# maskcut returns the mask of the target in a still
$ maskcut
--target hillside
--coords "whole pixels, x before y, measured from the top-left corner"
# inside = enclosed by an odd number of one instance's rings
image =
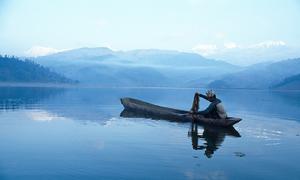
[[[189,86],[192,81],[199,79],[205,79],[200,85],[205,85],[209,82],[229,72],[236,72],[238,67],[224,62],[211,59],[207,59],[197,54],[174,51],[149,49],[150,50],[117,51],[113,51],[107,48],[81,48],[62,52],[46,56],[35,58],[33,60],[48,67],[57,72],[63,74],[69,78],[78,80],[82,83],[89,84],[98,84],[110,86]]]
[[[282,81],[280,83],[276,84],[271,88],[276,89],[293,90],[300,90],[300,74],[296,74],[298,75],[291,76],[286,78]]]
[[[267,89],[281,82],[286,78],[300,73],[300,58],[295,59],[289,59],[274,63],[267,63],[257,64],[249,67],[244,70],[239,72],[226,75],[224,77],[209,84],[209,87],[216,88],[239,88],[262,89]]]
[[[32,61],[28,60],[21,60],[15,57],[1,56],[0,57],[0,82],[26,82],[34,83],[32,82],[45,83],[68,83],[75,82],[57,73],[50,71],[49,69],[42,66]]]

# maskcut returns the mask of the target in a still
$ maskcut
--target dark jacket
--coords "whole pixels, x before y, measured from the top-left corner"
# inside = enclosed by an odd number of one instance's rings
[[[226,118],[227,116],[227,115],[222,104],[220,103],[223,102],[219,99],[215,97],[213,101],[210,101],[208,97],[204,95],[200,94],[199,93],[199,97],[201,97],[211,102],[209,106],[204,110],[202,111],[198,111],[197,114],[200,114],[206,116],[204,117],[217,118]]]

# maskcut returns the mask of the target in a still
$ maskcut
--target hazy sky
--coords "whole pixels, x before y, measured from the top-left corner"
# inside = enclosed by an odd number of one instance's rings
[[[54,51],[82,47],[96,47],[105,46],[117,50],[144,49],[144,48],[171,49],[184,51],[201,50],[209,52],[217,47],[232,48],[239,46],[249,46],[265,42],[281,44],[300,47],[300,0],[294,0],[168,0],[42,0],[0,0],[0,53],[24,55],[41,51]]]

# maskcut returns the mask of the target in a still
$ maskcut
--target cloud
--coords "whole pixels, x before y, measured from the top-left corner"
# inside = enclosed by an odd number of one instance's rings
[[[265,41],[255,44],[249,46],[249,48],[268,48],[277,47],[286,46],[286,43],[283,41],[280,40],[276,41],[270,40],[269,41]]]
[[[192,50],[201,54],[202,55],[206,56],[216,54],[220,52],[223,52],[224,50],[233,49],[239,47],[235,42],[227,42],[226,44],[225,42],[223,46],[219,47],[215,44],[199,44],[195,46]]]
[[[228,43],[224,43],[224,47],[227,49],[231,49],[236,48],[238,47],[236,43],[232,42],[226,42]]]
[[[213,45],[198,45],[193,48],[194,51],[208,58],[218,59],[237,65],[242,65],[242,66],[255,64],[256,63],[261,63],[271,61],[277,61],[285,59],[293,58],[298,57],[300,53],[299,48],[292,47],[287,43],[281,40],[266,40],[268,41],[263,41],[251,44],[241,44],[234,42],[228,41],[223,44]]]
[[[267,40],[269,41],[265,41],[253,44],[244,45],[240,45],[234,42],[226,42],[222,45],[224,46],[218,46],[215,44],[199,44],[195,46],[192,50],[204,56],[215,55],[229,52],[233,51],[237,53],[237,51],[233,50],[239,48],[241,51],[255,49],[269,49],[279,47],[283,47],[288,45],[283,41],[279,40]]]
[[[205,56],[206,55],[208,55],[216,53],[216,52],[218,49],[216,45],[214,44],[199,44],[195,46],[192,50],[193,50],[200,53],[201,54]]]
[[[63,51],[67,50],[66,49],[60,50],[54,48],[48,47],[37,46],[33,46],[33,47],[26,51],[25,52],[26,55],[28,56],[35,57],[39,56],[43,56],[56,53]]]

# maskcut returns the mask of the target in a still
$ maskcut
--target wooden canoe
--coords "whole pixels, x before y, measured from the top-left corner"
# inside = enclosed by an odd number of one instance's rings
[[[237,123],[241,121],[241,119],[240,118],[230,117],[223,119],[206,118],[201,115],[192,114],[188,111],[175,109],[156,105],[139,100],[131,98],[121,98],[121,102],[124,107],[124,109],[122,113],[121,114],[122,117],[135,117],[139,118],[139,117],[155,119],[163,119],[171,121],[182,122],[195,122],[207,125],[217,126],[224,127],[230,127]]]

